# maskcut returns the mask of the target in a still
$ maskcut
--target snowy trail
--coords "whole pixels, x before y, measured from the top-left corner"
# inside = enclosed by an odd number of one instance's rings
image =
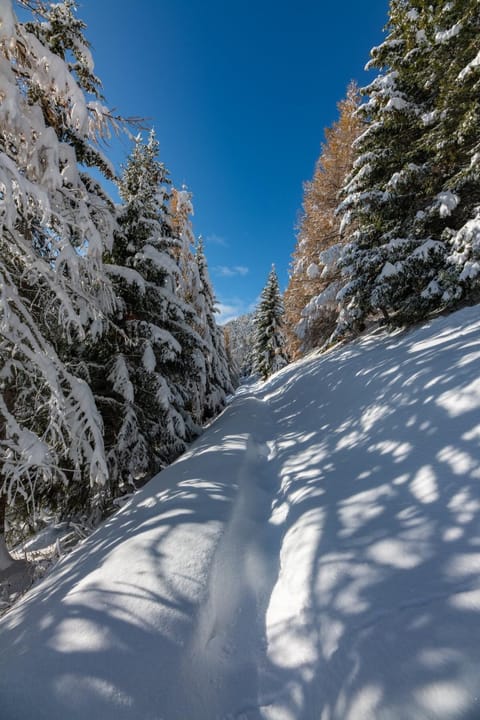
[[[368,336],[353,344],[285,368],[266,383],[242,387],[233,402],[178,461],[155,478],[0,621],[0,720],[343,720],[478,720],[480,713],[480,326],[477,308],[469,308],[404,334]]]
[[[220,419],[181,459],[155,479],[64,562],[2,621],[0,652],[0,720],[54,718],[85,719],[92,711],[104,720],[127,718],[159,720],[259,720],[259,667],[266,648],[265,612],[276,579],[281,538],[277,527],[268,523],[278,483],[269,470],[274,422],[268,404],[245,391]],[[33,696],[45,694],[43,702],[32,711],[29,697],[19,688],[4,692],[9,678],[17,673],[31,677],[30,690]],[[26,616],[33,620],[34,631],[24,635],[22,625]],[[5,653],[19,645],[23,650],[5,663]]]
[[[185,655],[184,680],[190,691],[189,703],[184,716],[205,720],[234,718],[240,720],[261,720],[258,704],[258,659],[265,654],[265,616],[269,598],[277,576],[280,539],[274,527],[269,524],[273,495],[277,490],[267,469],[272,445],[266,438],[272,427],[271,413],[266,403],[249,398],[250,418],[255,428],[255,434],[248,434],[244,457],[237,472],[238,489],[230,519],[216,549],[209,575],[208,595],[198,614],[194,631]]]

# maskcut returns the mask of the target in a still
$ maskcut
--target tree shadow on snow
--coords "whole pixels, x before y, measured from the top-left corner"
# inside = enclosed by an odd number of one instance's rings
[[[288,512],[283,529],[284,563],[296,569],[298,583],[308,588],[300,601],[292,600],[292,612],[269,629],[269,658],[281,658],[270,666],[268,682],[285,718],[300,720],[358,720],[375,718],[472,720],[480,717],[480,456],[478,449],[480,434],[478,367],[480,339],[473,323],[457,334],[453,317],[442,320],[442,331],[432,340],[428,325],[413,335],[401,334],[374,341],[365,341],[304,363],[299,380],[288,368],[270,382],[262,393],[276,411],[281,428],[275,462],[282,489],[277,502],[286,504]],[[321,376],[321,396],[311,392]],[[270,602],[275,609],[277,587]],[[293,659],[290,663],[281,661],[290,653]]]
[[[428,325],[412,335],[401,334],[362,341],[280,372],[257,390],[257,398],[243,393],[179,461],[155,478],[24,599],[0,624],[0,715],[2,720],[87,719],[95,711],[102,720],[370,720],[477,719],[480,678],[480,492],[478,370],[480,339],[473,323],[457,334],[452,315],[437,324],[434,342]]]
[[[224,468],[239,466],[245,453],[245,438],[235,434],[237,408],[229,408],[222,426],[228,431],[221,433],[212,426],[207,437],[201,437],[182,458],[151,481],[123,509],[113,516],[84,543],[65,559],[4,618],[0,627],[0,717],[4,720],[55,718],[86,719],[93,715],[102,719],[181,720],[192,716],[189,710],[196,699],[186,697],[186,688],[193,685],[189,663],[185,661],[200,610],[207,599],[209,563],[231,513],[231,502],[238,490],[236,473],[225,475]]]

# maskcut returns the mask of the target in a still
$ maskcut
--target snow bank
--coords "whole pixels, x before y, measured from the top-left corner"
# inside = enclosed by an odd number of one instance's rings
[[[0,621],[0,713],[2,720],[91,720],[377,720],[468,720],[480,716],[480,457],[480,323],[477,306],[439,319],[408,334],[368,336],[356,343],[287,367],[263,384],[242,386],[234,401],[182,458],[154,479]]]

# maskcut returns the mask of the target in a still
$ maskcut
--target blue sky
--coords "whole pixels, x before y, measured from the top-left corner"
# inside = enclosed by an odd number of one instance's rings
[[[103,82],[107,103],[124,116],[140,116],[155,127],[160,142],[161,156],[177,186],[185,183],[194,195],[194,232],[205,237],[210,272],[222,313],[219,320],[243,313],[256,303],[273,261],[277,268],[282,288],[287,285],[289,260],[295,244],[295,227],[302,200],[302,183],[311,177],[325,129],[337,118],[336,103],[342,99],[350,79],[365,85],[369,78],[363,69],[372,46],[381,43],[388,6],[387,0],[298,0],[291,2],[268,0],[112,0],[83,0],[78,15],[88,24],[87,35],[92,44],[96,71]],[[125,136],[112,144],[109,155],[118,169],[131,148]]]

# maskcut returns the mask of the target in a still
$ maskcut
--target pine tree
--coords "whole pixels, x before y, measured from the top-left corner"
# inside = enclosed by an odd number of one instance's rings
[[[146,145],[138,138],[124,169],[119,188],[123,204],[119,210],[119,231],[108,259],[107,270],[112,277],[123,306],[122,315],[118,322],[121,332],[114,332],[108,345],[104,343],[98,354],[98,374],[95,380],[96,393],[104,418],[111,480],[110,493],[116,495],[143,481],[173,460],[199,431],[200,411],[195,400],[202,382],[202,365],[203,341],[196,329],[200,323],[182,290],[182,271],[179,262],[182,246],[171,205],[172,194],[166,169],[158,159],[159,146],[153,130]]]
[[[187,389],[189,400],[189,410],[194,421],[199,425],[203,423],[205,415],[207,402],[207,389],[211,349],[208,343],[208,324],[205,317],[204,308],[203,285],[200,276],[200,271],[196,256],[195,241],[191,220],[193,209],[191,194],[184,188],[180,191],[173,188],[171,200],[172,224],[174,235],[180,240],[176,255],[179,268],[179,274],[177,288],[177,292],[184,302],[192,306],[194,313],[192,317],[193,328],[202,340],[193,351],[193,360],[197,371],[196,375],[191,374],[187,381]]]
[[[233,387],[237,387],[240,380],[240,369],[238,365],[235,361],[232,352],[232,342],[231,329],[226,325],[221,326],[221,327],[225,349],[226,357],[230,375]]]
[[[356,114],[359,103],[359,93],[355,83],[350,83],[345,100],[338,104],[339,119],[333,126],[325,131],[325,142],[316,165],[313,179],[304,186],[303,210],[295,250],[293,254],[289,282],[284,296],[286,332],[290,356],[298,357],[301,352],[322,344],[330,335],[335,326],[338,314],[335,297],[339,287],[338,279],[339,271],[332,259],[338,257],[342,241],[340,233],[340,220],[335,211],[339,201],[338,195],[348,174],[351,170],[355,155],[353,144],[360,133],[362,125]]]
[[[478,105],[471,94],[478,86],[478,47],[479,7],[477,2],[416,2],[393,0],[391,4],[388,37],[381,46],[373,50],[370,65],[382,71],[365,91],[371,98],[360,110],[370,125],[357,144],[360,156],[345,188],[346,197],[340,208],[350,244],[343,263],[348,280],[341,293],[344,310],[342,321],[344,327],[361,325],[367,317],[380,313],[386,321],[398,323],[411,322],[438,308],[454,303],[463,294],[462,286],[455,277],[455,265],[461,279],[467,283],[472,273],[461,265],[470,261],[470,251],[463,244],[471,235],[465,223],[471,222],[478,204],[478,173],[474,150],[478,145]]]
[[[255,334],[254,317],[254,313],[248,313],[228,322],[225,327],[229,335],[229,347],[233,364],[237,370],[239,378],[247,377],[253,374],[254,370],[254,340]]]
[[[192,195],[184,186],[181,191],[172,186],[170,206],[172,233],[179,240],[178,247],[174,249],[175,257],[179,267],[180,274],[177,286],[177,291],[185,302],[195,305],[200,289],[200,281],[197,263],[195,257],[195,239],[191,219],[193,212]]]
[[[51,44],[54,13],[73,7],[61,4],[46,9],[40,22],[18,23],[8,0],[0,8],[0,73],[2,81],[2,102],[0,106],[0,182],[2,189],[2,231],[0,237],[0,440],[2,451],[0,486],[0,567],[11,562],[4,548],[4,513],[6,504],[27,512],[33,524],[39,502],[51,508],[74,487],[99,488],[108,477],[103,448],[101,419],[79,365],[71,360],[71,346],[85,341],[88,336],[98,336],[115,305],[113,291],[103,271],[102,255],[114,225],[111,202],[98,192],[90,176],[78,169],[90,152],[90,165],[98,165],[96,144],[106,131],[105,116],[98,117],[99,106],[92,105],[78,65],[67,63],[61,48],[67,34],[64,25],[56,29],[57,41]],[[94,206],[90,201],[93,187],[98,201]],[[77,46],[68,48],[75,59]]]
[[[206,346],[206,386],[204,406],[204,419],[215,416],[224,407],[227,394],[233,392],[232,374],[227,355],[223,331],[217,324],[215,319],[216,309],[216,302],[211,284],[203,246],[203,241],[199,238],[195,255],[200,283],[200,290],[197,302],[197,310],[201,324],[201,333]]]
[[[276,271],[273,265],[261,295],[260,301],[255,316],[255,344],[254,355],[255,369],[265,381],[273,373],[285,366],[289,361],[286,349],[286,342],[283,330],[283,320],[284,310]]]
[[[178,260],[180,271],[180,280],[177,290],[180,296],[194,307],[194,327],[204,343],[195,350],[195,363],[200,372],[197,381],[189,383],[189,396],[194,407],[197,422],[203,422],[215,415],[225,407],[226,396],[233,392],[236,380],[234,367],[229,359],[224,331],[218,326],[215,318],[216,312],[216,302],[210,278],[202,240],[195,241],[191,221],[193,210],[191,194],[184,188],[180,191],[174,189],[172,193],[172,210],[174,230],[180,241]]]
[[[437,277],[430,288],[431,295],[436,295],[442,304],[450,305],[460,298],[478,298],[480,274],[480,108],[478,101],[480,90],[480,7],[476,0],[458,0],[440,4],[436,13],[429,56],[432,67],[432,80],[436,83],[438,92],[435,102],[435,111],[428,119],[427,149],[432,156],[432,166],[435,170],[434,200],[425,213],[424,221],[428,226],[440,215],[440,233],[447,246],[447,270]]]

